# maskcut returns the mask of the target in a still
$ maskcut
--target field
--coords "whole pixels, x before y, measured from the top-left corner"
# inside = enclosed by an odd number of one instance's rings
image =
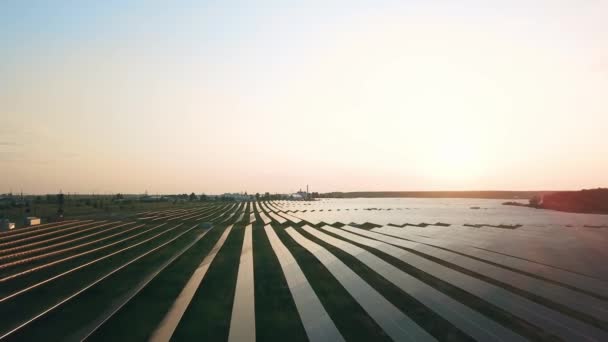
[[[416,202],[415,208],[398,201],[324,200],[320,201],[204,202],[134,210],[116,215],[84,215],[0,234],[0,339],[10,341],[164,341],[175,340],[238,341],[404,341],[537,340],[608,341],[608,266],[604,265],[608,252],[608,217],[537,212],[527,208],[493,208],[490,202]],[[441,203],[441,211],[424,205]]]

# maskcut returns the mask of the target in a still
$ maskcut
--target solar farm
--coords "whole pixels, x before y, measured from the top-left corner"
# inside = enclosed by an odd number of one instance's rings
[[[192,340],[221,341],[515,341],[533,340],[608,341],[608,274],[606,270],[608,231],[605,226],[570,225],[550,228],[535,224],[503,224],[498,221],[469,224],[448,219],[423,223],[403,208],[362,208],[345,205],[329,206],[323,202],[283,201],[219,202],[207,202],[195,207],[145,211],[120,219],[71,219],[0,233],[0,339],[10,341],[188,341]]]

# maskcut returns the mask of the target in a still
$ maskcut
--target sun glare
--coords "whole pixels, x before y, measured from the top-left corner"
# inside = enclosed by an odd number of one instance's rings
[[[481,150],[477,144],[459,138],[457,139],[446,139],[436,143],[428,148],[428,161],[426,164],[427,175],[439,182],[444,183],[448,186],[456,188],[464,187],[482,175],[485,163],[482,157]]]

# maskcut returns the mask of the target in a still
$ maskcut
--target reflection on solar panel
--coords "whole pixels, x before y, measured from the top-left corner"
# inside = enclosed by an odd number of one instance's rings
[[[304,237],[292,228],[287,228],[286,231],[295,241],[315,256],[336,278],[340,283],[359,303],[364,309],[389,336],[395,340],[400,341],[431,341],[436,340],[400,311],[373,288],[337,258],[322,247]]]
[[[195,294],[215,257],[223,245],[228,236],[232,230],[232,226],[228,226],[224,231],[210,252],[202,261],[188,281],[165,316],[152,335],[149,341],[162,342],[169,341],[172,335]]]
[[[229,341],[255,341],[255,327],[254,282],[253,260],[252,225],[245,226],[245,234],[241,254],[233,306],[229,334]]]
[[[293,256],[280,240],[272,228],[268,225],[264,227],[272,247],[280,263],[281,267],[298,310],[298,312],[310,341],[344,341],[338,330],[319,300]]]

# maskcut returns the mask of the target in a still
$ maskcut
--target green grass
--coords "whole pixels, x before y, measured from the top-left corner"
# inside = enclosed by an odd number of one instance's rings
[[[298,228],[298,231],[304,236],[325,248],[337,257],[394,305],[420,326],[438,339],[444,341],[472,341],[472,339],[452,324],[425,306],[417,300],[364,264],[351,255],[319,239],[302,229]],[[339,236],[323,231],[339,239]]]
[[[190,249],[162,272],[112,318],[90,337],[88,341],[136,341],[148,339],[154,330],[164,317],[179,294],[203,259],[209,252],[226,227],[215,227]]]
[[[218,211],[217,215],[215,215],[206,220],[206,221],[210,221],[216,223],[226,223],[224,222],[223,222],[236,207],[234,204],[228,204],[224,207],[223,207],[221,211]]]
[[[61,309],[53,311],[11,336],[9,340],[24,341],[41,341],[62,340],[74,331],[75,327],[82,327],[96,318],[99,314],[109,307],[113,300],[134,286],[148,273],[154,271],[157,267],[190,242],[197,232],[201,230],[195,229],[166,246],[128,266],[62,306]],[[122,259],[123,263],[130,259]],[[169,240],[168,236],[163,241]]]
[[[13,244],[15,245],[6,246],[5,251],[9,249],[22,247],[31,244],[36,243],[36,245],[29,247],[20,249],[13,252],[9,252],[2,255],[6,255],[14,253],[20,253],[26,251],[56,244],[64,241],[78,238],[104,230],[110,229],[116,226],[126,223],[127,222],[105,222],[97,221],[82,227],[83,228],[70,229],[70,227],[65,227],[66,231],[63,231],[64,228],[60,228],[55,231],[45,231],[38,235],[43,235],[51,232],[55,233],[44,236],[37,236],[33,235],[28,237],[33,237],[31,239]],[[125,226],[118,229],[122,229],[129,227]],[[102,227],[96,227],[101,225],[105,225]],[[117,233],[117,229],[112,231]],[[54,239],[50,241],[50,243],[48,239]],[[136,224],[132,224],[131,227],[135,225]],[[84,231],[84,230],[89,229],[91,230]],[[70,235],[66,237],[69,233]]]
[[[310,284],[319,298],[324,307],[336,325],[340,332],[347,341],[392,341],[377,324],[324,266],[309,252],[298,244],[281,228],[277,226],[275,230],[281,240],[294,256]]]
[[[322,231],[339,239],[344,240],[366,250],[405,272],[415,277],[460,302],[465,304],[474,310],[527,338],[533,340],[559,340],[554,336],[549,334],[537,327],[480,298],[473,295],[447,282],[433,276],[400,260],[390,256],[375,249],[343,238],[327,231]],[[419,252],[409,249],[397,246],[397,247],[428,258],[431,260],[449,267],[450,264],[438,259],[430,257]]]
[[[219,205],[221,206],[217,206],[215,210],[211,211],[203,216],[199,218],[196,219],[196,221],[205,222],[214,222],[216,218],[217,218],[225,213],[223,212],[230,206],[228,205]]]
[[[63,298],[68,296],[100,276],[121,265],[144,252],[175,236],[187,228],[184,226],[176,229],[155,239],[140,245],[136,247],[103,260],[89,267],[84,268],[56,280],[50,282],[5,302],[0,305],[0,317],[4,317],[0,322],[0,331],[5,331],[16,324],[29,318]],[[20,289],[32,282],[24,283],[23,279],[19,279],[3,285],[3,293],[7,285],[11,285],[11,289],[5,292],[12,292],[16,289]],[[62,266],[67,267],[79,265],[85,260],[78,260]],[[45,279],[50,274],[38,274],[39,279]],[[32,280],[31,277],[26,280]]]
[[[86,250],[102,246],[137,233],[145,229],[145,227],[142,227],[125,234],[121,235],[87,246],[83,248],[52,256],[50,256],[40,260],[34,261],[0,270],[0,275],[4,276],[17,273],[29,269],[33,267],[64,258],[71,255],[77,254]],[[169,221],[166,226],[145,234],[130,241],[138,241],[165,229],[181,222],[179,219],[174,221]],[[80,244],[106,236],[106,234],[102,234],[93,237],[78,241],[73,244],[65,245],[58,248],[59,250]],[[119,231],[128,229],[146,222],[142,222],[119,228],[119,229],[109,232],[107,235],[118,233]],[[148,227],[158,225],[167,221],[163,220],[148,223]],[[93,254],[97,256],[107,253],[107,249]],[[78,260],[92,260],[93,258],[86,256],[84,257],[79,257]],[[121,221],[116,221],[114,225],[125,223]],[[50,236],[55,237],[60,236],[61,232],[59,232],[55,235]],[[42,252],[35,254],[42,254],[50,251],[51,250]],[[221,210],[222,206],[218,206],[217,210]],[[34,254],[26,256],[29,257],[36,256]],[[71,239],[80,235],[68,238]],[[0,293],[4,292],[3,288]],[[103,229],[108,227],[103,227]]]
[[[8,301],[0,305],[0,312],[3,312],[2,317],[7,317],[0,322],[1,331],[5,331],[19,322],[31,317],[37,313],[76,291],[113,268],[138,255],[142,252],[169,239],[193,224],[189,222],[176,230],[147,243],[99,262],[93,265],[51,282]],[[104,250],[50,267],[4,283],[0,295],[5,296],[17,290],[60,273],[71,268],[145,239],[166,229],[177,225],[179,221],[175,221],[136,238]],[[216,216],[224,214],[224,210],[231,204],[224,203],[211,206],[209,213]],[[33,263],[15,268],[8,269],[11,274],[19,270],[31,267]],[[56,257],[45,259],[44,263],[67,256],[74,253],[69,253]],[[190,263],[195,263],[194,268],[200,262],[201,258],[188,258]],[[119,239],[117,238],[87,247],[81,251]],[[202,239],[197,246],[209,241],[210,236],[217,235],[216,231],[208,237]],[[86,312],[94,312],[99,311],[87,307]],[[153,327],[141,327],[149,333]],[[159,221],[147,226],[156,226],[164,221]],[[161,308],[163,307],[151,302],[151,306]],[[181,273],[188,268],[176,271]],[[132,233],[144,230],[140,228]],[[124,238],[128,235],[118,237]],[[37,321],[34,325],[40,324]],[[185,259],[180,257],[180,261]],[[177,291],[181,291],[181,286]],[[189,255],[194,252],[188,252]]]
[[[241,251],[244,235],[243,226],[235,226],[215,258],[193,299],[190,306],[186,311],[174,333],[172,340],[179,341],[203,340],[210,341],[225,341],[228,337],[231,314],[235,290]]]
[[[539,304],[594,326],[608,332],[608,323],[589,315],[571,309],[565,306],[551,301],[545,298],[532,293],[499,281],[484,275],[456,265],[444,260],[433,257],[415,250],[408,249],[401,247],[413,253],[447,267],[494,285],[505,289],[522,297],[526,298]],[[503,310],[488,303],[491,307],[492,312],[489,311],[486,315],[493,315],[501,319],[505,320],[504,326],[510,326],[512,330],[521,329],[521,335],[527,334],[538,339],[557,339],[557,337],[552,336],[545,332],[510,314]]]
[[[168,240],[201,221],[225,222],[212,230],[183,255],[172,263],[89,339],[99,341],[146,340],[163,318],[196,268],[215,244],[229,222],[236,224],[217,255],[173,335],[172,340],[193,340],[226,341],[228,337],[240,257],[244,234],[244,223],[235,222],[242,212],[247,220],[252,206],[242,203],[228,211],[232,203],[209,204],[204,211],[204,217],[186,221],[183,226],[154,240],[57,280],[0,305],[0,331],[4,331],[84,286],[95,279],[136,256]],[[199,227],[169,245],[120,271],[88,291],[14,335],[9,340],[61,340],[93,320],[116,300],[178,251],[191,242]],[[306,341],[307,337],[278,260],[265,233],[262,221],[258,219],[253,225],[252,235],[255,285],[256,338],[261,341]],[[284,230],[284,226],[272,223],[274,229],[281,240],[294,256],[318,297],[343,336],[349,341],[390,341],[389,337],[323,265],[310,253],[294,241]],[[303,223],[293,227],[302,235],[327,249],[415,322],[439,340],[452,341],[472,340],[466,334],[349,254],[311,235],[301,228]],[[471,294],[379,251],[356,243],[326,231],[322,232],[358,246],[531,340],[546,340],[554,337]],[[142,240],[182,222],[178,219],[144,235],[116,246],[1,284],[0,296]],[[155,226],[166,221],[160,220],[147,225]],[[111,240],[123,239],[126,235]],[[454,266],[444,262],[449,268]]]
[[[34,267],[46,264],[50,262],[62,259],[69,256],[74,255],[119,241],[128,237],[144,231],[147,227],[143,227],[100,241],[91,244],[80,248],[42,258],[37,260],[30,261],[26,263],[13,266],[4,269],[0,271],[0,275],[4,276],[24,271]],[[141,239],[142,237],[154,235],[156,233],[160,232],[164,229],[175,226],[177,224],[167,224],[166,227],[162,227],[143,234],[133,239]],[[75,246],[85,243],[87,241],[78,241],[73,244],[59,247],[59,249],[69,248]],[[102,237],[97,236],[90,239],[91,240],[96,240]],[[107,235],[111,235],[119,232],[121,230],[118,230]],[[151,224],[148,228],[157,225],[161,223]],[[124,230],[131,228],[129,227],[125,227]],[[134,240],[128,240],[129,242]]]
[[[271,246],[262,224],[255,224],[252,230],[255,283],[256,336],[258,341],[307,341],[306,333],[302,324],[290,291],[278,260]]]
[[[171,209],[188,209],[200,207],[204,205],[215,204],[215,202],[179,202],[174,204],[171,202],[134,202],[127,204],[112,203],[106,198],[107,208],[95,207],[78,203],[75,201],[67,201],[64,205],[64,219],[86,219],[86,218],[99,219],[109,218],[116,219],[124,219],[144,211],[159,211]],[[58,205],[54,204],[41,203],[37,204],[33,203],[29,214],[26,213],[24,208],[9,208],[0,210],[0,215],[9,218],[12,222],[16,222],[17,228],[23,227],[23,218],[26,216],[34,216],[41,217],[44,223],[56,217]]]
[[[4,296],[16,290],[23,288],[27,285],[33,284],[51,277],[62,272],[100,257],[111,253],[112,252],[144,240],[149,237],[153,236],[165,230],[176,226],[176,224],[168,225],[155,229],[150,232],[129,240],[99,251],[45,268],[8,281],[2,284],[0,288],[0,296]],[[124,255],[128,255],[131,251],[131,249],[111,258],[120,258]],[[88,267],[99,268],[107,259]],[[164,239],[164,234],[157,239]],[[154,243],[154,240],[143,245]],[[146,227],[148,228],[156,225],[151,225]],[[170,231],[167,235],[172,235]],[[133,248],[138,250],[139,247]]]
[[[211,206],[205,207],[205,209],[200,211],[196,213],[195,212],[196,216],[186,219],[178,219],[181,221],[187,222],[194,221],[192,222],[198,221],[203,218],[213,213],[218,211],[221,207],[222,206],[213,205]],[[194,215],[195,214],[191,214],[187,216]]]
[[[126,226],[126,222],[117,221],[119,222],[101,222],[92,224],[92,225],[65,232],[58,232],[50,236],[28,241],[8,247],[22,247],[30,243],[38,243],[37,245],[25,248],[11,253],[21,253],[35,250],[40,248],[47,247],[46,250],[39,251],[9,259],[2,260],[2,263],[24,259],[59,250],[82,244],[116,234],[135,227],[140,224],[131,223]],[[72,240],[80,237],[82,239],[77,241],[55,247],[52,246],[62,242]],[[102,227],[95,228],[91,230],[82,232],[82,230],[91,228],[108,223]],[[56,239],[49,242],[45,241],[51,238]],[[74,235],[64,236],[71,233],[77,233]],[[134,228],[130,233],[139,230]],[[98,235],[88,236],[96,232]],[[124,236],[129,235],[126,232]]]

